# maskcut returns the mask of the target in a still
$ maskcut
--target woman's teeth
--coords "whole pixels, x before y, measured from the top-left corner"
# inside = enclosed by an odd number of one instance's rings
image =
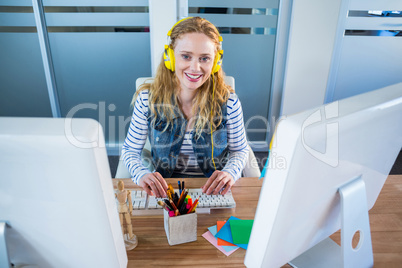
[[[186,77],[187,76],[192,79],[197,79],[201,77],[201,75],[193,75],[186,73]]]

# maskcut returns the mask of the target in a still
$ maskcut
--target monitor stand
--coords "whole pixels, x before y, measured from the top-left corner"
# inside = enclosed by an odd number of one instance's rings
[[[365,184],[361,177],[356,178],[340,187],[339,190],[341,201],[341,247],[329,237],[322,241],[293,260],[289,263],[291,266],[300,268],[305,267],[313,268],[314,267],[324,267],[328,268],[337,267],[373,267],[373,257],[371,237],[368,213]],[[354,234],[359,231],[360,233],[360,240],[355,248],[352,247],[352,241]]]
[[[0,267],[10,267],[9,257],[8,254],[6,240],[6,230],[7,226],[6,222],[4,222],[0,221]]]

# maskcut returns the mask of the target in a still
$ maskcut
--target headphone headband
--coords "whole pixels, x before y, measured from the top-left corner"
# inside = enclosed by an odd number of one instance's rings
[[[167,34],[168,38],[168,43],[164,48],[164,61],[166,68],[172,71],[173,73],[175,70],[175,61],[174,52],[172,48],[170,48],[170,37],[172,32],[175,27],[183,21],[195,17],[188,17],[183,19],[182,19],[175,23],[171,29],[169,30]],[[223,50],[221,49],[219,50],[217,51],[212,69],[212,74],[218,72],[222,64],[223,56]],[[219,33],[218,29],[214,26],[217,31],[219,35],[219,42],[221,43],[221,47],[222,49],[222,45],[223,39],[222,37]]]
[[[186,17],[188,18],[184,18],[175,23],[172,28],[168,31],[167,35],[170,37],[171,34],[173,29],[175,28],[175,26],[179,24],[183,21],[194,17]]]

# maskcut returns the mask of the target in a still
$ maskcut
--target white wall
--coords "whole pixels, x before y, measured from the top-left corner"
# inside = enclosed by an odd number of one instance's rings
[[[291,114],[323,104],[325,96],[328,78],[330,72],[332,55],[335,39],[340,7],[342,0],[310,0],[306,1],[293,1],[289,34],[288,48],[283,86],[281,115],[286,115]]]
[[[151,62],[152,76],[155,76],[157,68],[160,62],[163,51],[164,45],[167,44],[167,33],[171,28],[177,21],[177,9],[176,0],[149,0],[149,8],[150,30],[151,56]]]

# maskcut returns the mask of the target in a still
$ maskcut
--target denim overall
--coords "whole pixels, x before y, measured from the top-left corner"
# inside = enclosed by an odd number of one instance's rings
[[[179,109],[175,107],[174,123],[165,130],[167,124],[165,116],[159,114],[153,115],[148,117],[148,134],[151,147],[152,160],[156,171],[160,173],[165,178],[169,178],[173,174],[184,138],[186,127],[188,122],[184,117]],[[192,139],[192,144],[195,156],[199,167],[206,177],[210,177],[215,170],[212,159],[212,152],[211,131],[208,127],[202,131],[201,135],[197,138],[194,132]],[[213,133],[213,139],[214,151],[213,153],[215,165],[217,170],[223,170],[228,158],[227,137],[227,107],[225,103],[221,108],[223,117],[222,122]],[[155,125],[150,124],[155,117]]]

